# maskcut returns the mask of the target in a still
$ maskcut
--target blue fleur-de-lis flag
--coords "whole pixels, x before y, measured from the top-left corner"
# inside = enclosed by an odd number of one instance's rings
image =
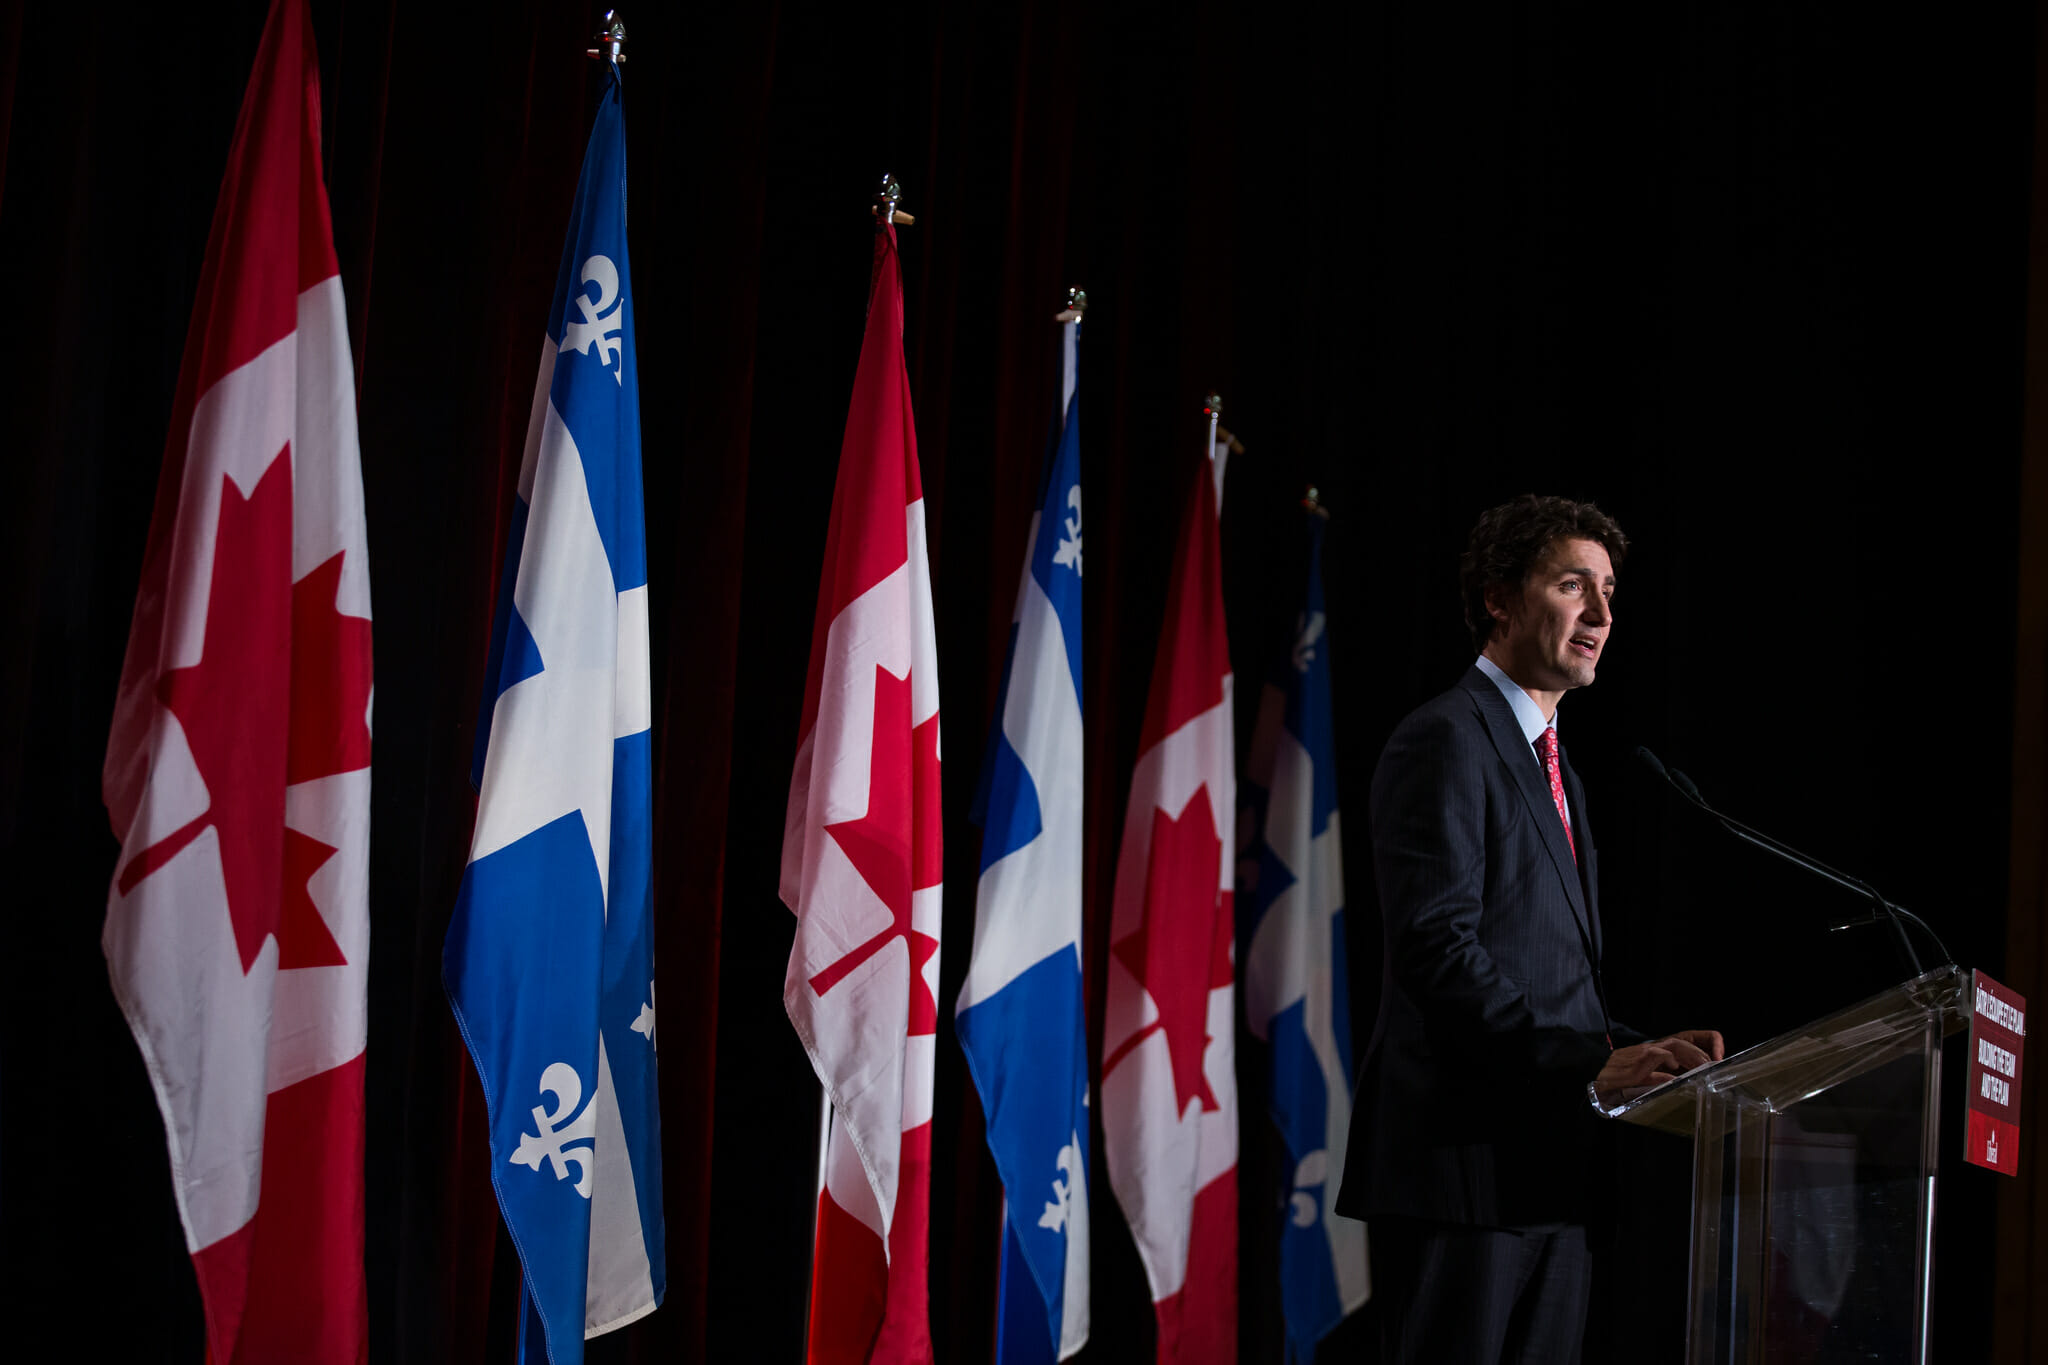
[[[1289,1361],[1313,1361],[1316,1343],[1368,1297],[1365,1226],[1330,1211],[1340,1183],[1350,1114],[1352,1064],[1328,640],[1320,568],[1325,519],[1312,511],[1308,516],[1307,583],[1289,656],[1264,690],[1242,791],[1250,820],[1239,866],[1240,957],[1247,1025],[1272,1050],[1270,1109],[1286,1151],[1279,1234],[1282,1301]]]
[[[984,833],[971,962],[956,1007],[956,1029],[985,1110],[987,1141],[1005,1185],[1006,1217],[999,1283],[998,1365],[1047,1365],[1081,1350],[1089,1335],[1089,1118],[1082,964],[1082,751],[1081,658],[1083,534],[1077,386],[1078,320],[1063,324],[1063,399],[1023,565],[1003,678],[975,811]]]
[[[491,1177],[525,1276],[519,1355],[560,1365],[582,1362],[584,1338],[633,1322],[659,1305],[665,1289],[650,906],[651,780],[648,600],[632,288],[626,237],[626,147],[618,75],[613,67],[589,139],[550,314],[499,586],[472,772],[480,794],[471,851],[444,947],[443,976],[455,1016],[479,1073],[489,1112]]]

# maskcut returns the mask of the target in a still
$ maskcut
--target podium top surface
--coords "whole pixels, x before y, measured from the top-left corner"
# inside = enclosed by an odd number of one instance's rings
[[[1722,1095],[1778,1112],[1921,1048],[1930,1022],[1937,1024],[1942,1036],[1961,1030],[1972,1013],[1969,972],[1947,963],[1860,1002],[1655,1087],[1608,1112],[1609,1116],[1683,1135],[1693,1133],[1700,1091]]]

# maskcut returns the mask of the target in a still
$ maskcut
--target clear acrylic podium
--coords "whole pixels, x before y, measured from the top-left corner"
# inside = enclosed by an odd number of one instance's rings
[[[1972,1008],[1968,972],[1947,964],[1890,990],[1645,1093],[1613,1112],[1617,1118],[1683,1135],[1694,1140],[1694,1187],[1685,1354],[1687,1365],[1854,1360],[1925,1362],[1927,1350],[1939,1131],[1941,1040],[1966,1025]]]

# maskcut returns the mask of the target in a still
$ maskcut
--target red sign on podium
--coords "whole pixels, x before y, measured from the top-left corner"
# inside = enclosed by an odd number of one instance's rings
[[[2025,1031],[2025,999],[1980,971],[1974,971],[1968,1100],[1968,1123],[1964,1151],[1968,1161],[2009,1175],[2017,1175],[2021,1065]]]

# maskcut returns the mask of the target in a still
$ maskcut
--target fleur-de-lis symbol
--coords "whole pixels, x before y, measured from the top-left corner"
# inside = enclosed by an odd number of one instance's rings
[[[624,300],[620,297],[617,269],[607,256],[598,254],[584,261],[579,277],[581,286],[596,283],[598,292],[594,303],[586,290],[581,289],[570,298],[582,315],[581,320],[565,320],[564,336],[558,351],[592,353],[608,368],[612,369],[618,384],[623,385],[623,365],[621,358]]]
[[[643,1004],[636,1019],[629,1025],[630,1030],[645,1034],[651,1046],[656,1044],[656,1015],[654,982],[650,979],[649,988],[649,1000]]]
[[[1068,1177],[1065,1181],[1055,1177],[1051,1182],[1055,1198],[1047,1202],[1038,1220],[1038,1226],[1062,1233],[1070,1213],[1073,1179],[1079,1158],[1077,1146],[1071,1143],[1061,1147],[1056,1158],[1056,1168]]]
[[[1078,577],[1082,575],[1082,536],[1081,489],[1077,482],[1069,490],[1065,503],[1072,509],[1072,515],[1063,519],[1064,537],[1056,547],[1053,559],[1054,566],[1066,565],[1071,566]]]
[[[1297,616],[1297,633],[1292,652],[1292,665],[1297,672],[1306,673],[1315,658],[1317,644],[1325,630],[1326,620],[1324,612],[1317,611],[1305,618]]]
[[[1327,1150],[1319,1149],[1307,1154],[1299,1163],[1294,1178],[1295,1189],[1290,1198],[1291,1222],[1298,1227],[1311,1227],[1320,1216],[1320,1204],[1316,1192],[1328,1181],[1329,1167]]]
[[[551,1112],[538,1105],[530,1109],[538,1133],[521,1133],[518,1148],[509,1159],[512,1164],[523,1164],[538,1173],[544,1160],[552,1165],[557,1181],[566,1179],[570,1162],[578,1168],[579,1178],[574,1187],[583,1198],[590,1199],[596,1122],[594,1103],[585,1106],[567,1126],[560,1126],[575,1112],[582,1097],[583,1085],[574,1067],[559,1061],[544,1069],[538,1087],[539,1094],[553,1093],[557,1105]],[[587,1145],[569,1146],[580,1142]]]

